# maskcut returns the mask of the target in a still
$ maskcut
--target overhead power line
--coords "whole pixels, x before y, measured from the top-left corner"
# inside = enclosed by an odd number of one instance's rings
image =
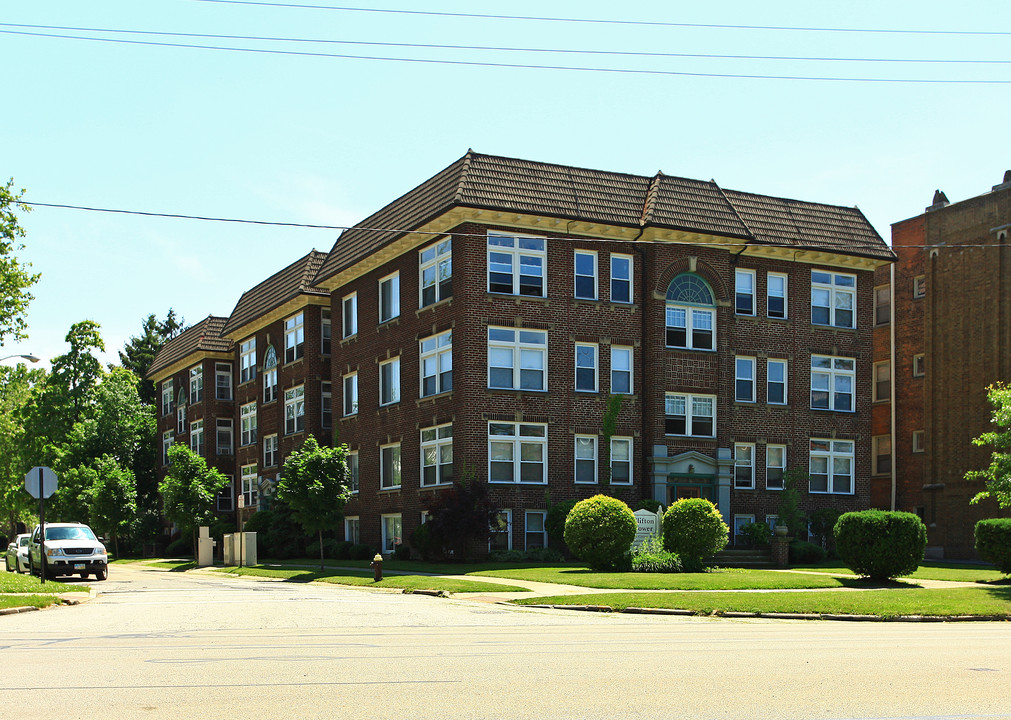
[[[762,74],[728,73],[647,69],[552,65],[418,58],[360,55],[242,47],[161,42],[10,30],[0,30],[0,34],[4,34],[144,46],[165,47],[288,56],[311,57],[406,63],[476,67],[490,67],[510,69],[528,69],[637,75],[742,79],[833,82],[854,82],[904,84],[1003,85],[1011,84],[1011,80],[983,79],[969,79],[842,77]]]
[[[762,25],[745,25],[659,21],[647,21],[612,19],[511,15],[450,12],[379,8],[371,8],[294,3],[267,2],[251,0],[193,0],[207,3],[347,12],[374,13],[475,19],[616,25],[629,25],[633,26],[774,31],[903,34],[971,36],[1011,36],[1011,31],[973,31],[885,28],[881,29],[869,28],[817,27]]]
[[[557,48],[390,42],[271,36],[215,34],[103,28],[6,23],[0,23],[0,27],[54,31],[63,31],[146,36],[311,44],[321,44],[420,49],[459,50],[486,52],[535,53],[547,53],[577,55],[595,55],[627,57],[672,58],[818,62],[940,64],[987,64],[1004,65],[1011,64],[1011,60],[975,59],[960,58],[952,59],[845,57],[759,55],[604,50],[600,49],[575,49]]]

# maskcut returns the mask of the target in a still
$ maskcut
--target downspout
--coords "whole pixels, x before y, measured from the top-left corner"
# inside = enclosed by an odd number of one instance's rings
[[[896,404],[896,380],[897,376],[896,367],[896,332],[895,323],[896,319],[895,304],[895,261],[890,266],[890,280],[889,285],[890,301],[889,308],[890,312],[889,335],[890,342],[889,349],[890,397],[890,462],[891,482],[890,507],[891,511],[896,511],[897,485],[896,419],[897,415]]]
[[[646,399],[645,395],[647,362],[646,361],[646,346],[648,335],[647,315],[646,311],[647,297],[646,274],[646,259],[643,249],[637,245],[637,241],[644,233],[645,225],[641,225],[638,233],[631,241],[632,247],[640,259],[640,291],[642,299],[640,306],[640,353],[642,365],[642,371],[640,375],[640,386],[644,389],[640,394],[640,444],[645,443],[647,428]],[[641,476],[646,482],[648,497],[653,498],[653,479],[647,475],[648,467],[646,448],[642,447],[640,453],[641,460],[640,469]]]

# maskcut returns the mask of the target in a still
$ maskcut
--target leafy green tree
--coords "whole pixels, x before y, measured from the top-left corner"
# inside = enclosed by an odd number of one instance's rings
[[[289,455],[284,464],[282,475],[277,485],[277,499],[290,507],[296,520],[307,534],[316,534],[319,540],[320,554],[320,569],[324,569],[323,532],[337,527],[343,517],[343,508],[351,497],[350,482],[350,470],[347,463],[347,446],[321,447],[311,434],[300,449]]]
[[[143,320],[140,334],[129,338],[123,349],[119,351],[120,365],[133,372],[139,381],[138,392],[143,403],[153,405],[156,400],[154,383],[145,377],[156,355],[168,340],[179,334],[184,328],[183,322],[178,319],[173,310],[169,309],[166,318],[160,322],[154,314],[150,314]]]
[[[94,350],[105,351],[105,345],[99,332],[100,326],[93,321],[85,320],[72,325],[65,339],[70,346],[69,352],[53,359],[51,379],[66,393],[67,400],[72,413],[71,419],[74,423],[79,419],[84,411],[89,394],[101,377],[102,371],[101,362],[93,355]]]
[[[24,363],[16,366],[0,366],[0,511],[8,526],[8,535],[14,536],[18,523],[27,521],[36,504],[24,489],[23,476],[32,466],[25,452],[25,434],[23,415],[32,393],[33,387],[45,381],[46,372],[41,369],[29,369]]]
[[[158,488],[162,496],[165,517],[179,526],[182,532],[192,534],[193,548],[197,547],[196,536],[199,525],[209,525],[213,521],[217,494],[228,484],[229,479],[215,468],[208,467],[205,459],[194,453],[185,445],[176,443],[170,447],[168,453],[170,468]]]
[[[973,505],[989,498],[995,499],[1001,508],[1011,507],[1011,384],[998,382],[988,387],[987,397],[993,408],[991,419],[998,429],[984,433],[971,441],[978,446],[993,446],[990,465],[986,469],[970,471],[964,476],[971,481],[983,481],[986,485],[985,489],[976,494],[970,501]]]
[[[132,471],[120,466],[112,456],[104,455],[95,462],[96,477],[90,489],[90,520],[93,527],[112,538],[116,557],[120,557],[119,546],[119,539],[122,534],[129,532],[131,525],[137,520],[136,484]]]
[[[783,488],[780,494],[779,503],[777,511],[777,524],[782,524],[788,527],[791,536],[798,537],[805,531],[807,519],[799,507],[800,495],[798,487],[803,486],[809,486],[811,476],[803,469],[798,467],[787,470],[783,475]]]
[[[25,317],[29,303],[33,298],[28,289],[38,281],[40,274],[30,274],[30,263],[19,261],[14,253],[25,248],[21,240],[25,235],[24,230],[20,227],[15,209],[26,213],[31,209],[21,201],[24,190],[14,194],[12,178],[5,184],[0,186],[0,348],[6,337],[21,339],[26,337],[27,323]]]

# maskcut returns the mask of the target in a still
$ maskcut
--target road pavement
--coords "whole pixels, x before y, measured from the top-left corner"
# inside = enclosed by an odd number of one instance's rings
[[[1011,665],[1011,623],[906,624],[620,615],[523,608],[366,589],[232,577],[209,573],[177,573],[117,564],[108,581],[79,584],[100,589],[97,599],[82,605],[0,617],[0,717],[21,720],[36,718],[325,718],[749,718],[859,720],[1011,718],[1011,698],[1006,691]]]

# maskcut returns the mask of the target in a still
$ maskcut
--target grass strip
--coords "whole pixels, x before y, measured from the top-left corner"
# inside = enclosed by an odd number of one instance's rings
[[[744,569],[723,569],[711,572],[697,573],[600,573],[581,567],[541,567],[537,568],[486,570],[468,573],[472,576],[492,576],[510,579],[562,584],[604,589],[665,590],[718,590],[761,589],[766,590],[841,587],[852,581],[819,574],[802,574],[768,570]]]
[[[23,593],[56,594],[64,592],[79,591],[79,587],[55,581],[48,579],[44,586],[39,578],[29,575],[10,573],[0,573],[0,593]]]
[[[443,591],[451,593],[474,592],[526,592],[527,588],[464,579],[417,575],[386,575],[383,580],[375,583],[372,571],[312,571],[305,569],[254,566],[255,567],[236,567],[214,568],[220,572],[248,576],[279,578],[292,582],[310,582],[317,581],[335,584],[411,590],[422,590]]]
[[[173,571],[184,572],[197,567],[196,561],[191,560],[164,560],[160,561],[148,562],[146,564],[152,567],[167,569]]]
[[[848,592],[721,593],[657,593],[643,592],[556,596],[514,600],[516,604],[585,605],[609,606],[617,610],[634,607],[688,610],[698,614],[711,614],[719,612],[796,613],[871,615],[885,618],[900,616],[992,616],[1011,618],[1011,586],[977,588],[929,589],[910,587]]]
[[[34,607],[43,608],[48,607],[59,601],[54,595],[8,595],[6,596],[0,596],[0,609],[14,608],[19,607]]]

